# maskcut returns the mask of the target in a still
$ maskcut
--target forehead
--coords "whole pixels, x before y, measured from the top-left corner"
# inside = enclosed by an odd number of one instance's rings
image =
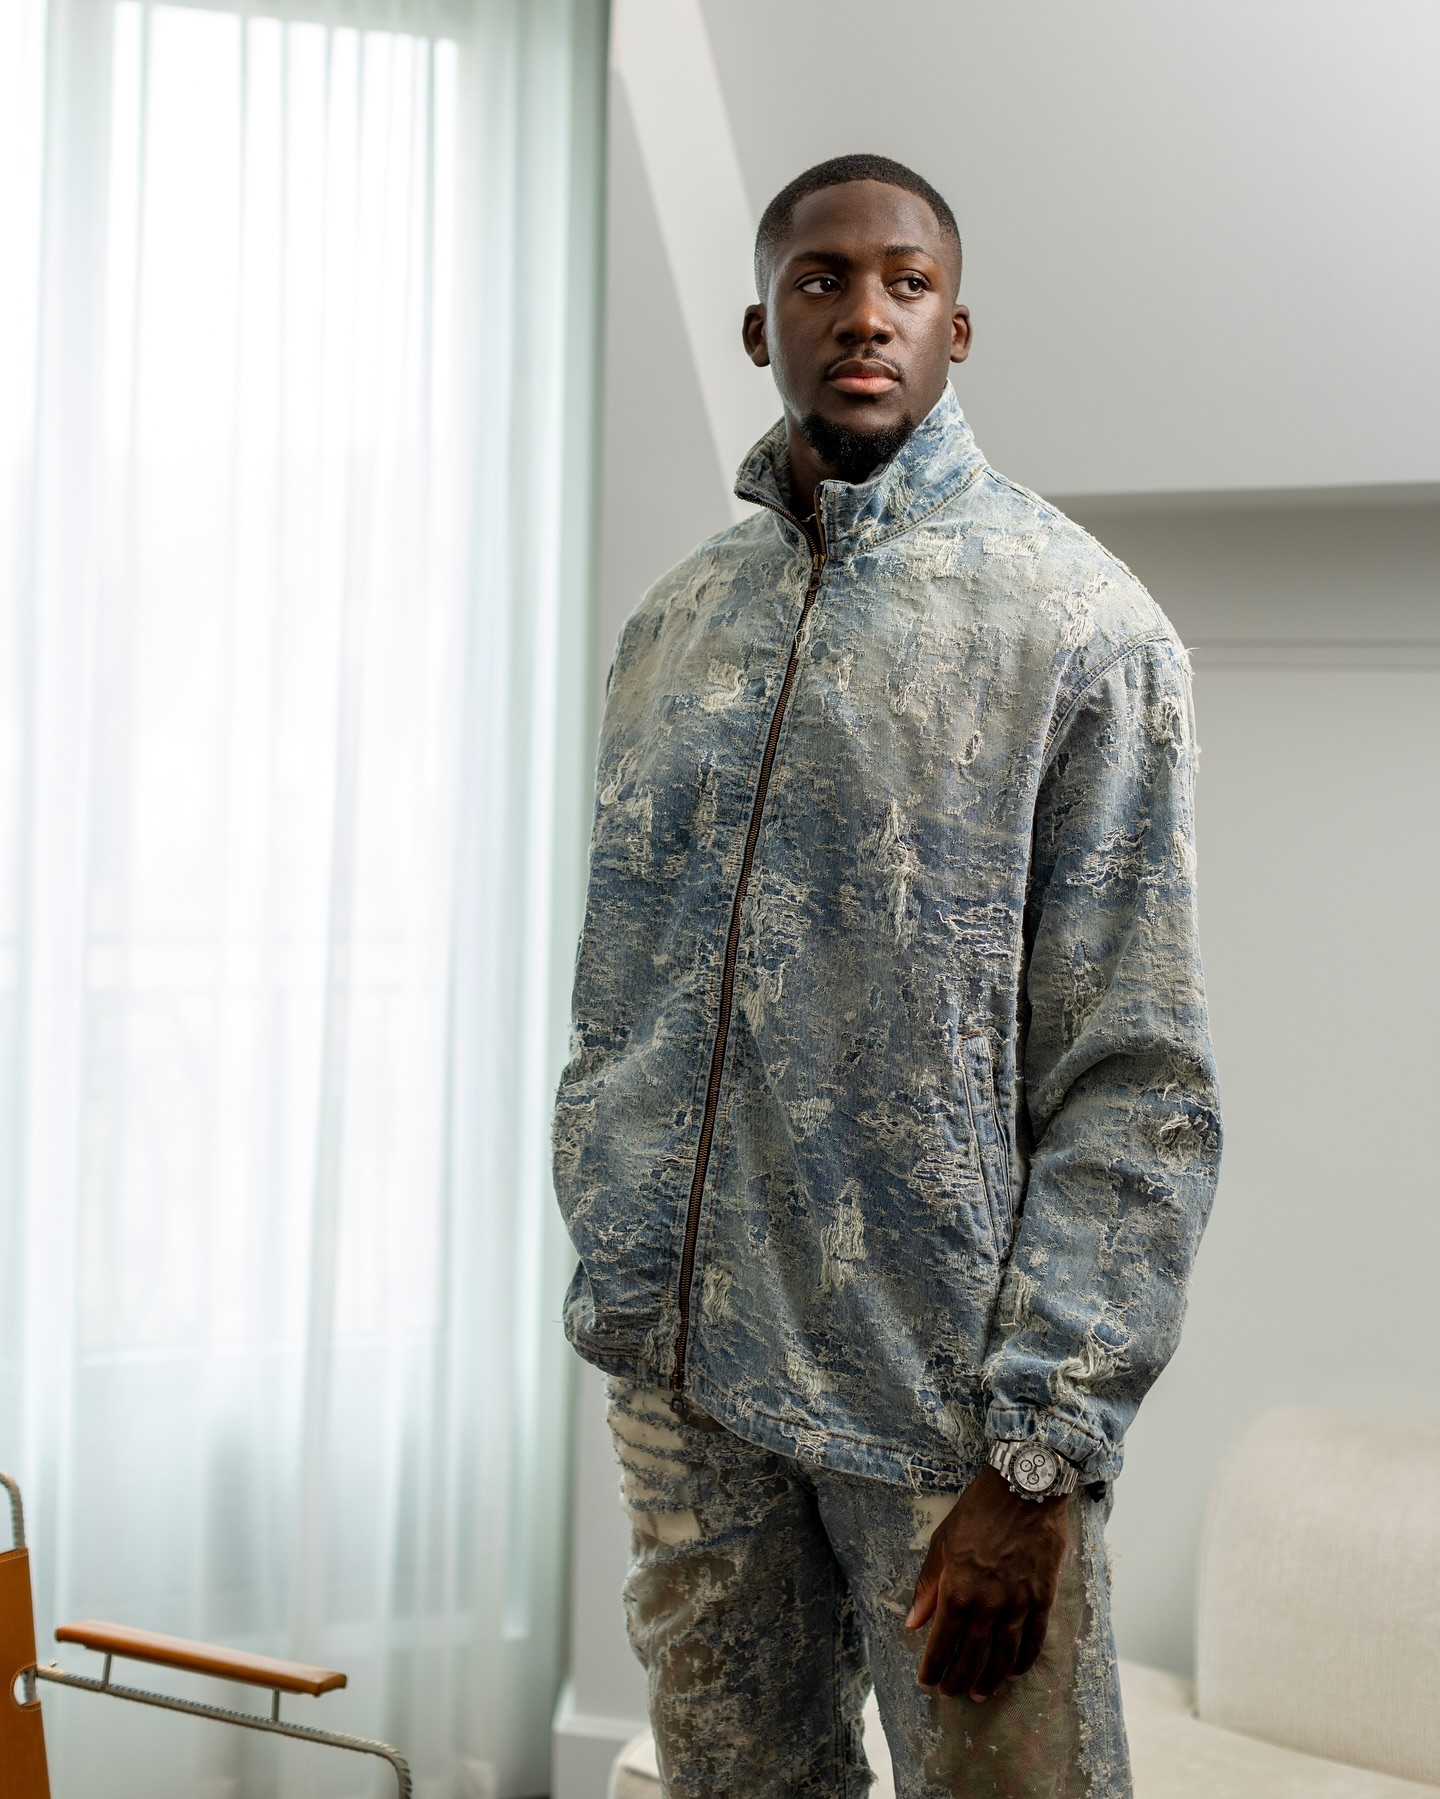
[[[793,208],[790,228],[781,253],[783,260],[815,251],[842,251],[848,255],[883,255],[888,246],[899,244],[917,246],[941,264],[954,260],[954,248],[926,201],[908,190],[875,180],[862,180],[825,188],[803,197]]]

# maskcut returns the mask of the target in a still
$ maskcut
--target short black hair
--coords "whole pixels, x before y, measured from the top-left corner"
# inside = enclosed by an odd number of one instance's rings
[[[794,206],[802,199],[825,188],[870,179],[903,189],[924,200],[932,211],[943,235],[955,243],[958,261],[964,261],[960,233],[951,207],[934,186],[907,166],[885,156],[868,153],[853,153],[828,159],[802,172],[779,191],[766,207],[757,230],[754,255],[757,290],[762,302],[776,254],[792,227]]]

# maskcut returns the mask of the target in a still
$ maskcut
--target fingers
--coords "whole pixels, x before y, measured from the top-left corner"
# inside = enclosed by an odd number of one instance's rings
[[[905,1621],[905,1628],[913,1630],[919,1628],[931,1617],[935,1610],[943,1559],[932,1546],[926,1557],[916,1584],[911,1607]]]
[[[917,1674],[918,1685],[929,1690],[937,1689],[956,1656],[960,1637],[965,1633],[968,1613],[963,1609],[941,1599],[936,1609]]]
[[[978,1703],[990,1699],[1007,1680],[1019,1678],[1033,1667],[1043,1647],[1048,1624],[1048,1609],[995,1615],[971,1608],[948,1606],[942,1600],[933,1622],[917,1675],[919,1686],[951,1698],[966,1694]]]
[[[1014,1675],[1028,1613],[1020,1612],[1003,1614],[994,1627],[988,1660],[969,1690],[971,1698],[977,1701],[990,1699],[1003,1682]]]
[[[1016,1677],[1027,1673],[1034,1664],[1042,1651],[1048,1628],[1049,1607],[1033,1609],[1025,1619],[1013,1672]]]
[[[954,1657],[939,1682],[938,1690],[942,1695],[953,1698],[972,1691],[986,1666],[991,1653],[995,1620],[993,1616],[971,1612],[966,1614],[963,1631],[959,1634]]]
[[[905,1627],[910,1630],[919,1629],[931,1618],[935,1610],[938,1581],[933,1581],[927,1584],[922,1581],[917,1584],[911,1609],[905,1620]]]

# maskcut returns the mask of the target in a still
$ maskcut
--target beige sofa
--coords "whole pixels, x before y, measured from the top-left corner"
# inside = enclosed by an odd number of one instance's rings
[[[1140,1665],[1122,1663],[1122,1691],[1139,1799],[1440,1799],[1440,1432],[1287,1409],[1259,1417],[1229,1452],[1212,1490],[1199,1568],[1195,1683]],[[625,1746],[612,1774],[609,1799],[660,1799],[653,1744],[646,1735]],[[894,1799],[890,1760],[872,1700],[866,1715],[866,1750],[877,1775],[872,1799]]]

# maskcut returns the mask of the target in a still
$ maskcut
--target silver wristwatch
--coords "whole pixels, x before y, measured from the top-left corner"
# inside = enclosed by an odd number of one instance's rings
[[[1068,1495],[1075,1490],[1078,1474],[1076,1467],[1048,1447],[1036,1443],[998,1442],[992,1447],[989,1462],[1006,1480],[1013,1492],[1023,1498],[1036,1501]]]

